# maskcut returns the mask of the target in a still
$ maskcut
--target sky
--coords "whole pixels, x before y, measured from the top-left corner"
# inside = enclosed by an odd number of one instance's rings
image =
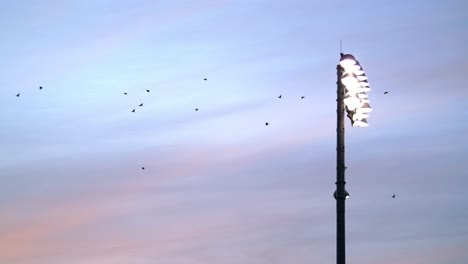
[[[333,197],[336,178],[336,69],[342,40],[342,52],[354,54],[367,74],[372,91],[368,92],[372,108],[368,128],[353,128],[346,119],[346,188],[351,195],[346,204],[347,263],[468,264],[468,200],[465,187],[468,183],[468,125],[466,73],[468,66],[466,1],[383,1],[379,0],[347,1],[252,0],[150,1],[86,0],[74,1],[25,1],[1,0],[0,11],[0,263],[21,264],[148,264],[225,264],[336,263],[336,203]]]

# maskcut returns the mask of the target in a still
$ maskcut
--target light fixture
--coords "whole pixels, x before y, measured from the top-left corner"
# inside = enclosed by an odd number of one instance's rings
[[[367,121],[364,117],[364,119],[355,121],[354,122],[352,125],[354,127],[367,127],[368,125]]]
[[[367,79],[367,78],[365,74],[361,75],[356,76],[356,78],[360,81],[368,80]]]
[[[368,95],[364,93],[358,93],[357,96],[359,99],[363,99],[368,98]]]
[[[342,55],[339,63],[341,67],[345,68],[351,66],[349,65],[354,65],[356,64],[356,60],[354,56],[350,54],[346,54]]]
[[[360,69],[356,69],[358,70],[354,70],[353,73],[356,75],[363,75],[364,73],[364,71]]]
[[[363,103],[360,107],[360,112],[364,113],[368,113],[372,111],[372,109],[368,102]]]
[[[360,83],[362,87],[369,87],[370,86],[367,80],[363,80],[365,81],[361,81]]]
[[[354,86],[352,85],[361,86],[360,81],[357,77],[357,76],[352,73],[346,73],[342,76],[341,80],[342,84],[348,87],[349,86]]]
[[[367,87],[363,87],[361,86],[360,90],[362,90],[362,92],[367,92],[371,91],[371,88]]]
[[[358,64],[345,64],[345,66],[343,66],[344,72],[347,73],[361,74],[364,73],[361,67],[357,61],[356,63]]]
[[[354,94],[365,93],[369,91],[371,90],[369,88],[365,88],[360,86],[349,86],[351,87],[346,86],[345,89],[346,87],[347,92]]]
[[[353,121],[357,121],[362,120],[369,117],[370,116],[366,113],[357,112],[352,115],[352,119]]]
[[[361,100],[358,98],[354,96],[349,95],[343,100],[347,108],[351,111],[355,110],[356,109],[362,105]]]
[[[344,198],[347,199],[351,196],[349,194],[345,189],[344,191]],[[338,197],[337,192],[336,190],[333,194],[333,196],[336,200]]]

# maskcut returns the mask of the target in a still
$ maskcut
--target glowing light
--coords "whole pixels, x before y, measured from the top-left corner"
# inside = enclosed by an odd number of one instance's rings
[[[369,117],[369,115],[365,113],[356,112],[356,113],[352,115],[352,120],[355,121],[359,121]]]
[[[367,80],[367,76],[365,75],[360,75],[355,77],[357,78],[357,79],[361,81]]]
[[[341,83],[346,86],[359,86],[357,87],[361,86],[360,83],[360,82],[354,74],[350,73],[345,73],[341,79]]]
[[[362,105],[360,99],[354,96],[348,96],[343,100],[348,109],[352,111],[356,109]]]
[[[362,92],[368,92],[372,90],[368,87],[362,87],[360,88]]]
[[[370,89],[368,88],[366,88],[358,86],[349,86],[351,87],[346,86],[347,93],[348,92],[354,94],[364,93],[370,91]]]
[[[362,70],[354,70],[353,72],[354,74],[360,76],[358,75],[363,75],[364,73],[364,71]]]
[[[363,80],[365,81],[361,81],[360,83],[362,87],[369,87],[370,86],[367,80]]]
[[[353,55],[348,54],[346,54],[342,56],[339,63],[340,63],[341,67],[345,68],[356,64],[356,60]]]
[[[365,119],[361,119],[363,120],[358,120],[356,121],[352,124],[354,128],[355,127],[367,127],[368,125],[367,120]]]
[[[341,77],[339,80],[345,93],[345,97],[342,102],[346,105],[347,116],[351,121],[353,127],[368,127],[367,119],[372,109],[369,103],[367,92],[371,91],[369,82],[367,81],[367,77],[363,69],[360,64],[352,54],[346,54],[342,55],[339,63],[340,67]]]
[[[364,72],[359,64],[351,65],[353,64],[348,64],[343,67],[345,73],[352,73],[358,75],[363,74]]]

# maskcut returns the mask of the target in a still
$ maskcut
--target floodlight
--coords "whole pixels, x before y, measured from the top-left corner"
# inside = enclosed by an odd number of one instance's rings
[[[360,99],[354,96],[348,95],[343,101],[349,110],[354,110],[362,105]]]
[[[368,102],[364,103],[360,106],[360,108],[362,113],[367,113],[372,111],[372,109]]]
[[[356,85],[360,86],[360,82],[359,79],[357,79],[356,75],[355,75],[351,73],[345,73],[341,79],[341,83],[346,86]]]
[[[354,127],[367,127],[368,125],[367,121],[364,117],[364,119],[355,121],[352,125]]]
[[[361,102],[360,106],[355,109],[355,112],[359,114],[367,114],[371,112],[372,110],[367,102],[365,103],[362,102],[362,100],[366,100],[364,99],[361,100]]]
[[[364,93],[358,93],[357,96],[359,99],[363,99],[368,98],[368,95]]]
[[[354,56],[350,54],[344,54],[346,55],[342,55],[339,64],[340,62],[341,67],[345,68],[351,66],[349,65],[354,65],[356,64],[356,60]]]
[[[354,74],[360,76],[358,75],[363,75],[364,73],[364,71],[360,69],[355,70],[353,72]]]
[[[372,90],[368,87],[363,87],[361,86],[360,90],[363,92],[368,92]]]
[[[355,63],[358,63],[354,65],[352,64],[345,64],[343,67],[345,73],[363,74],[364,72],[358,62]]]
[[[357,79],[361,81],[367,80],[367,76],[364,74],[362,75],[360,75],[356,76]]]
[[[365,81],[361,81],[360,83],[362,87],[369,87],[370,86],[367,80],[363,80]]]
[[[348,93],[357,94],[361,93],[365,93],[369,91],[371,90],[368,88],[366,88],[358,86],[349,86],[351,87],[346,86],[346,89]]]
[[[353,121],[357,121],[362,120],[369,117],[369,115],[365,113],[357,112],[352,115],[352,119]]]

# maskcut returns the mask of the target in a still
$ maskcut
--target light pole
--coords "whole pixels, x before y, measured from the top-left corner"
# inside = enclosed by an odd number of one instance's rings
[[[350,196],[345,189],[345,172],[346,168],[345,163],[345,110],[348,114],[347,115],[350,120],[353,127],[366,127],[368,114],[371,110],[366,92],[370,91],[366,76],[362,68],[353,55],[341,53],[340,63],[337,66],[337,156],[337,176],[336,185],[337,188],[334,194],[337,204],[337,264],[345,264],[346,260],[345,255],[345,200]]]

